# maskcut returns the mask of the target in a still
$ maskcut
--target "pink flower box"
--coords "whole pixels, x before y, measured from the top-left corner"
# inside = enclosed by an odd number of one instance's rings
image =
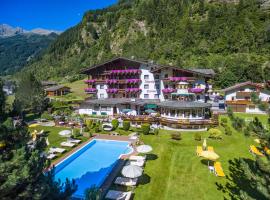
[[[198,88],[190,88],[187,90],[191,93],[200,93],[204,91],[204,89]]]
[[[176,92],[178,90],[171,88],[166,88],[162,90],[162,92],[167,94],[170,93]]]
[[[90,79],[92,80],[85,80],[85,83],[95,83],[97,81],[94,79]]]
[[[189,79],[186,77],[169,77],[168,79],[171,81],[175,82],[180,81],[186,81]]]
[[[90,93],[96,93],[97,91],[97,89],[95,88],[85,88],[85,92]]]
[[[118,89],[116,88],[113,88],[105,90],[108,92],[106,93],[112,93],[113,94],[118,93]]]

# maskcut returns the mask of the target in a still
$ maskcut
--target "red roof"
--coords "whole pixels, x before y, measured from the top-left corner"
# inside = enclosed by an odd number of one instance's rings
[[[240,83],[230,87],[226,88],[221,91],[226,92],[240,88],[244,86],[251,86],[262,89],[263,87],[262,85],[258,83],[254,83],[250,81],[245,82],[241,83]]]

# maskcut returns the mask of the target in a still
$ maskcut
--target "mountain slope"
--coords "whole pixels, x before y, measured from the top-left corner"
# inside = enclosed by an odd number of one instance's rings
[[[138,59],[153,60],[161,64],[171,64],[183,67],[201,67],[213,68],[218,74],[215,82],[218,87],[225,87],[239,81],[252,80],[257,82],[270,78],[270,18],[269,13],[263,10],[258,0],[239,0],[239,3],[226,3],[226,1],[214,1],[214,3],[200,0],[122,0],[117,5],[101,10],[87,12],[79,24],[63,33],[58,38],[50,47],[45,55],[30,65],[27,69],[33,71],[40,77],[61,79],[65,77],[74,79],[80,69],[119,55],[129,57],[133,56]]]
[[[26,34],[15,34],[14,36],[6,37],[0,37],[0,75],[4,75],[11,74],[18,71],[34,58],[41,54],[44,49],[46,49],[51,42],[54,41],[57,36],[56,34],[45,35],[33,34],[28,33]],[[8,33],[11,34],[13,33]]]

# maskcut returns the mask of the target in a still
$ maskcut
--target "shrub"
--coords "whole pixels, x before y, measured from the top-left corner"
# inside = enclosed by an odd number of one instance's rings
[[[88,120],[85,120],[85,123],[88,128],[91,129],[93,122],[94,121],[90,119],[86,119]]]
[[[202,137],[200,133],[198,132],[196,132],[194,136],[194,139],[198,141],[201,141]]]
[[[258,106],[258,107],[261,111],[265,111],[269,108],[268,103],[260,103]]]
[[[97,127],[96,125],[94,129],[96,133],[99,133],[100,132],[100,128],[97,124]]]
[[[270,126],[270,117],[268,117],[268,123]]]
[[[222,132],[218,129],[214,128],[210,128],[212,129],[209,129],[208,133],[209,131],[209,138],[216,139],[222,139]]]
[[[157,128],[155,129],[154,130],[154,135],[156,135],[156,137],[159,133],[159,129]]]
[[[87,126],[85,128],[84,126],[84,131],[87,132],[91,131],[90,130]]]
[[[247,135],[247,137],[251,135],[251,132],[249,128],[247,127],[245,128],[244,128],[243,132],[246,137]]]
[[[42,119],[51,120],[53,120],[53,117],[46,111],[44,112],[43,113],[41,116]]]
[[[221,124],[224,128],[228,123],[228,119],[226,118],[221,118]]]
[[[130,129],[130,121],[123,121],[123,128],[126,132],[127,131]]]
[[[239,131],[241,131],[245,125],[245,123],[243,119],[238,117],[235,117],[232,122],[232,124],[233,128]]]
[[[181,134],[182,133],[172,133],[171,136],[172,139],[175,140],[181,140],[182,139]]]
[[[117,129],[119,125],[119,121],[117,119],[113,119],[111,123],[113,127],[113,130]]]
[[[83,199],[88,200],[99,200],[101,197],[101,193],[98,187],[94,186],[92,186],[92,187],[85,190],[85,198]]]
[[[224,126],[225,130],[225,134],[228,135],[232,135],[232,129],[231,128],[227,123],[225,127]]]
[[[142,133],[145,135],[149,134],[150,130],[150,124],[146,123],[144,124],[142,124],[141,127]]]
[[[227,113],[230,119],[233,119],[234,118],[234,114],[232,108],[230,107],[227,108]]]
[[[73,135],[75,138],[80,136],[80,130],[76,129],[73,129]]]

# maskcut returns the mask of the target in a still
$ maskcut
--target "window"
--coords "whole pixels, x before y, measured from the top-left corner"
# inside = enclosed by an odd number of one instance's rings
[[[159,94],[155,94],[154,97],[155,99],[159,99]]]
[[[155,74],[155,78],[154,76],[155,79],[159,79],[159,74]]]
[[[168,78],[168,74],[166,74],[165,73],[164,78]]]
[[[160,89],[160,85],[158,84],[156,84],[155,87],[158,91]]]
[[[149,89],[149,85],[147,84],[145,84],[144,87],[144,89]]]
[[[149,98],[149,94],[144,94],[144,98],[147,99]]]
[[[104,85],[100,85],[100,89],[104,89]]]
[[[149,75],[144,75],[144,79],[147,80],[149,79]]]
[[[100,98],[104,98],[104,94],[100,94]]]
[[[107,107],[105,106],[101,106],[101,111],[107,111]]]

